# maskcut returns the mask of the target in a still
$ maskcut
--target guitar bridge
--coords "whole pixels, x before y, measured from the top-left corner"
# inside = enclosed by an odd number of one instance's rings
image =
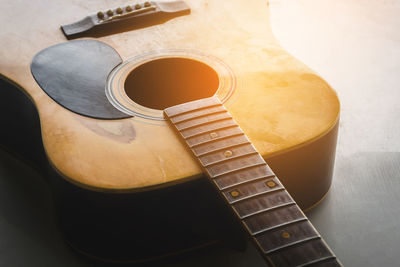
[[[90,15],[76,22],[70,24],[62,25],[61,28],[67,39],[71,39],[83,36],[101,36],[149,26],[162,23],[175,17],[185,15],[190,13],[190,7],[183,1],[172,1],[170,2],[145,2],[141,4],[128,5],[125,7],[118,7],[104,11],[100,11],[95,14]]]

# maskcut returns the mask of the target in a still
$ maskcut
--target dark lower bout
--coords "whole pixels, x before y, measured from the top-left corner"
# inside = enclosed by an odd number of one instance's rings
[[[42,141],[39,116],[35,106],[22,90],[4,78],[0,76],[0,115],[0,122],[3,126],[0,136],[0,142],[2,146],[38,169],[51,186],[60,228],[67,242],[79,252],[100,259],[114,261],[147,261],[182,253],[205,246],[218,240],[225,240],[234,247],[241,248],[245,247],[245,239],[240,227],[231,217],[230,211],[222,204],[217,194],[207,179],[196,179],[184,183],[143,192],[129,193],[108,193],[93,191],[74,185],[63,178],[50,166],[45,154]]]
[[[301,208],[304,210],[311,208],[323,198],[329,190],[331,185],[335,159],[335,155],[339,122],[334,126],[330,131],[320,138],[312,142],[298,148],[266,159],[266,161]]]

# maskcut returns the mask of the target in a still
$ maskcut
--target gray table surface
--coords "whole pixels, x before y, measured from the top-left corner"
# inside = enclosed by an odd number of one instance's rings
[[[336,89],[341,101],[341,122],[333,185],[326,199],[317,207],[307,214],[345,266],[400,266],[398,255],[400,251],[400,152],[400,16],[400,1],[390,0],[272,0],[270,4],[272,27],[277,38],[288,51],[316,71]],[[0,266],[92,266],[96,264],[77,255],[64,243],[56,224],[49,188],[34,169],[0,149]],[[216,247],[167,262],[160,263],[155,266],[265,266],[261,258],[253,247],[249,247],[244,253],[221,247]]]

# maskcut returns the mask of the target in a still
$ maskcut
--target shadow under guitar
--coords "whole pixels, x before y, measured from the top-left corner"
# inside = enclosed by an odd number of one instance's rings
[[[198,179],[186,183],[147,192],[133,193],[107,193],[92,191],[75,186],[59,176],[55,170],[50,166],[45,154],[42,142],[39,117],[36,109],[28,97],[16,86],[0,78],[1,95],[0,99],[1,123],[5,128],[0,134],[2,147],[37,170],[45,179],[51,188],[59,225],[66,241],[78,251],[87,255],[96,255],[103,260],[116,259],[121,262],[145,262],[149,260],[161,260],[166,257],[180,254],[218,243],[222,239],[230,246],[240,250],[245,248],[246,242],[239,225],[230,223],[230,213],[223,204],[219,204],[219,198],[206,179]],[[203,192],[210,192],[206,197]]]

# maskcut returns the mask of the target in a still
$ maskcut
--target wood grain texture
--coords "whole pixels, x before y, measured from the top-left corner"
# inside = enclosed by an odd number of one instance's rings
[[[336,95],[325,81],[281,48],[272,35],[269,25],[268,9],[265,2],[255,0],[251,2],[230,1],[229,5],[219,1],[187,1],[192,10],[191,15],[180,17],[156,26],[104,37],[98,39],[114,47],[124,60],[151,51],[170,48],[194,50],[217,57],[224,61],[235,73],[238,84],[234,94],[225,105],[265,159],[286,151],[290,151],[324,136],[338,121],[339,103]],[[155,124],[136,118],[123,120],[105,121],[83,117],[62,108],[49,98],[37,85],[29,72],[29,64],[35,54],[46,47],[65,41],[59,26],[79,19],[94,11],[109,8],[109,3],[92,1],[72,5],[64,1],[39,2],[27,10],[23,2],[12,2],[3,1],[4,9],[20,10],[17,14],[5,13],[1,19],[4,26],[0,32],[0,46],[7,51],[0,62],[0,74],[17,83],[32,99],[39,112],[44,146],[51,165],[68,180],[81,186],[103,191],[111,190],[142,190],[152,186],[181,182],[183,177],[187,179],[200,177],[201,171],[165,122]],[[114,5],[123,5],[123,1],[115,1]],[[122,144],[121,139],[131,141]],[[130,165],[123,163],[129,158]]]

